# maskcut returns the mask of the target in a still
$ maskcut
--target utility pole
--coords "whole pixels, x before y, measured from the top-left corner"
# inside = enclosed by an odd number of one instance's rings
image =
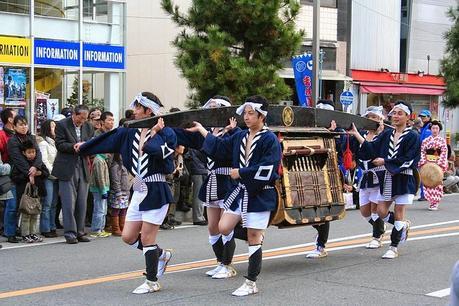
[[[319,79],[320,45],[320,0],[313,0],[313,46],[312,50],[313,64],[313,80],[312,84],[313,88],[312,93],[313,103],[312,107],[316,105],[319,98]]]

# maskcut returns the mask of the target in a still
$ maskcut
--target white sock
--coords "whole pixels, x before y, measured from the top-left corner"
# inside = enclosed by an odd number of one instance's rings
[[[144,246],[143,250],[143,254],[147,254],[145,253],[148,252],[148,251],[157,249],[158,247],[157,245],[153,245],[151,246]]]
[[[260,249],[262,245],[260,244],[251,246],[248,247],[249,251],[249,257],[259,249]]]
[[[220,234],[216,234],[218,235],[209,235],[209,242],[212,246],[213,245],[219,240],[222,235]]]
[[[398,231],[402,230],[406,223],[403,221],[395,221],[394,224],[395,229]]]
[[[372,213],[371,215],[371,219],[374,221],[376,221],[379,217],[380,216],[376,213]]]
[[[229,235],[225,236],[226,235],[222,235],[222,240],[224,245],[233,238],[234,231],[232,231]]]

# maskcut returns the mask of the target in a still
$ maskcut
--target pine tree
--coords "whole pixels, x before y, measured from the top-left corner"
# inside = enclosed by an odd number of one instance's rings
[[[444,105],[449,108],[454,108],[459,106],[459,5],[454,8],[450,8],[448,15],[453,22],[451,29],[445,34],[446,42],[446,48],[445,55],[441,63],[441,72],[446,82],[446,88]]]
[[[76,75],[72,84],[72,92],[70,97],[68,98],[67,99],[67,105],[71,107],[74,107],[79,104],[78,94],[79,90],[79,79]],[[89,102],[88,98],[88,94],[83,92],[82,101],[84,105],[88,105]]]
[[[303,33],[295,29],[294,19],[298,15],[300,7],[299,1],[291,0],[274,0],[270,1],[256,0],[193,0],[187,13],[183,14],[170,0],[161,0],[162,7],[182,30],[173,43],[178,50],[175,62],[188,82],[193,93],[189,96],[191,100],[188,106],[195,107],[201,105],[208,99],[216,94],[225,95],[231,98],[234,104],[241,104],[247,96],[261,94],[274,103],[291,96],[291,90],[277,73],[283,66],[283,60],[288,59],[297,51],[302,40]]]

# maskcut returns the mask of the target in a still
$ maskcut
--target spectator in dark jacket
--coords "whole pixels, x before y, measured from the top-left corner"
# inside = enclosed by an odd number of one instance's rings
[[[193,186],[193,202],[192,207],[193,225],[207,225],[207,221],[205,219],[203,215],[204,206],[202,201],[199,199],[198,195],[204,180],[207,175],[206,158],[204,154],[198,150],[192,149],[188,149],[186,156],[187,166],[190,173],[191,178]]]
[[[27,178],[24,182],[23,178],[35,177],[38,170],[43,166],[42,157],[38,145],[35,140],[35,137],[29,133],[27,118],[18,115],[14,119],[14,126],[15,134],[8,140],[8,153],[10,157],[10,163],[13,167],[12,174],[12,179],[16,186],[16,198],[18,203],[19,203],[27,183]],[[36,151],[36,157],[31,163],[27,160],[22,152],[22,145],[26,142],[30,142],[33,144]],[[17,175],[22,173],[23,177]]]
[[[46,197],[45,179],[49,176],[49,171],[43,163],[37,166],[37,157],[40,152],[37,148],[37,144],[32,141],[27,139],[20,144],[21,158],[31,167],[36,167],[37,170],[32,175],[29,170],[24,172],[24,169],[17,167],[13,164],[12,177],[17,187],[23,190],[29,182],[33,186],[37,187],[39,197]],[[40,213],[36,214],[29,214],[25,212],[21,212],[21,225],[20,223],[21,234],[24,242],[31,243],[44,241],[38,234],[39,232],[39,227]]]

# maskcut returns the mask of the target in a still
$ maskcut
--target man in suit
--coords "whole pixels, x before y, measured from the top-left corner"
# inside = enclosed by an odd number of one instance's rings
[[[91,124],[87,122],[89,110],[85,105],[78,105],[71,116],[58,122],[56,126],[56,145],[58,152],[53,167],[52,175],[58,178],[59,184],[59,193],[62,202],[62,206],[64,229],[64,234],[67,243],[72,244],[80,242],[89,242],[90,240],[84,236],[84,230],[88,190],[89,167],[87,159],[79,156],[77,152],[80,143],[84,142],[92,138],[95,133]]]

